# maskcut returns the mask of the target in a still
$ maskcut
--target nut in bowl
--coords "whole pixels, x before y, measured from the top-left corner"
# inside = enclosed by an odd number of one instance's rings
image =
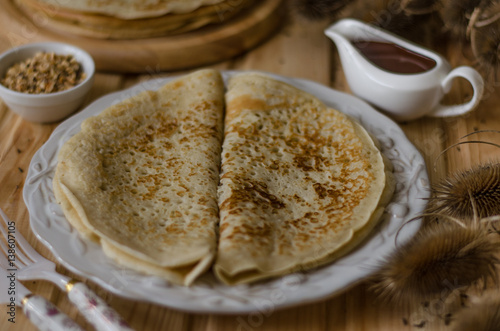
[[[95,65],[91,56],[83,50],[72,45],[54,42],[44,42],[25,45],[11,49],[0,55],[0,97],[7,106],[14,112],[29,121],[43,123],[48,123],[60,120],[75,112],[83,102],[93,83]]]

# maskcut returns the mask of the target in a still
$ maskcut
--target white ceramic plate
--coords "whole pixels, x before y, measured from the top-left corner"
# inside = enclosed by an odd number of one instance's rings
[[[144,82],[126,90],[104,96],[58,126],[49,139],[35,154],[30,165],[23,193],[25,202],[29,210],[31,227],[38,238],[49,248],[65,267],[77,274],[90,279],[111,292],[129,298],[152,302],[185,311],[204,313],[232,313],[271,312],[277,309],[324,299],[337,294],[360,282],[375,271],[382,258],[394,251],[396,234],[404,223],[422,212],[428,193],[428,178],[423,158],[395,123],[359,99],[310,81],[271,75],[277,79],[289,83],[318,97],[330,106],[340,110],[359,120],[366,129],[380,141],[383,154],[392,161],[397,185],[395,194],[384,215],[382,221],[369,238],[348,255],[333,263],[311,271],[292,274],[272,280],[250,285],[228,286],[220,284],[210,272],[204,275],[190,287],[176,286],[156,277],[148,276],[121,267],[105,256],[99,245],[82,239],[66,220],[53,195],[52,182],[59,149],[68,139],[80,130],[82,120],[99,113],[106,108],[144,90],[155,90],[173,78],[159,79]],[[419,226],[419,222],[412,222],[403,228],[398,237],[399,244],[415,234]],[[224,80],[238,72],[223,72]]]

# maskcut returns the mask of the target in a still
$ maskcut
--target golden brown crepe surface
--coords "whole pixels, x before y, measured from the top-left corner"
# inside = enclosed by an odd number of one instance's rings
[[[223,102],[223,84],[220,74],[214,70],[201,70],[169,83],[155,92],[146,91],[107,109],[100,114],[83,121],[81,131],[64,144],[58,156],[58,163],[54,180],[54,192],[68,219],[82,234],[101,241],[106,253],[130,268],[159,275],[178,283],[188,284],[208,268],[215,255],[218,214],[216,196],[222,134]]]
[[[55,194],[71,224],[83,235],[100,242],[106,254],[127,267],[162,277],[176,283],[188,285],[212,266],[217,250],[217,260],[213,266],[216,276],[228,285],[251,282],[329,263],[355,247],[376,225],[393,189],[391,170],[372,139],[360,125],[341,112],[329,108],[312,95],[262,74],[242,74],[230,79],[226,96],[225,130],[222,126],[224,108],[223,85],[219,72],[212,70],[201,70],[170,83],[156,92],[144,92],[107,109],[101,114],[84,121],[81,131],[62,147],[53,184]],[[216,226],[220,221],[220,235],[218,244]],[[222,154],[222,171],[219,178],[219,162]]]
[[[392,188],[387,177],[383,157],[366,131],[341,112],[328,108],[314,97],[296,88],[263,75],[250,73],[233,77],[229,83],[226,101],[225,136],[222,153],[221,183],[219,187],[220,231],[218,255],[214,270],[221,280],[229,284],[243,283],[279,275],[328,263],[353,247],[369,233],[380,217],[387,195]]]

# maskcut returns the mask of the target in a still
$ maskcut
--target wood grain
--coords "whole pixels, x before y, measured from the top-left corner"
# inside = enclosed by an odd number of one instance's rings
[[[283,310],[271,310],[251,314],[231,315],[227,316],[185,313],[153,304],[120,298],[68,271],[58,264],[58,271],[84,281],[130,322],[135,330],[230,331],[238,330],[251,331],[316,331],[339,330],[359,331],[434,330],[452,330],[454,319],[448,320],[444,317],[450,312],[454,318],[464,308],[455,302],[445,308],[440,301],[419,305],[408,310],[381,303],[370,291],[368,283],[363,283],[328,300]],[[210,66],[221,69],[263,70],[287,76],[311,79],[343,91],[349,91],[335,48],[322,33],[328,22],[308,23],[292,16],[277,34],[248,53],[231,60]],[[500,129],[500,96],[498,84],[488,83],[486,94],[479,108],[472,113],[458,118],[438,119],[426,118],[400,124],[408,137],[421,152],[427,163],[431,182],[435,183],[455,171],[489,161],[498,162],[500,149],[484,145],[463,145],[438,158],[441,151],[459,141],[461,137],[475,130]],[[0,206],[16,223],[17,228],[35,247],[43,255],[54,261],[54,257],[35,237],[29,228],[29,217],[22,198],[22,189],[31,157],[43,144],[57,125],[43,125],[30,123],[21,119],[0,103]],[[185,73],[180,71],[173,72],[157,71],[140,75],[118,74],[99,72],[92,90],[87,100],[87,104],[105,94],[125,88],[144,80],[167,75]],[[29,289],[46,297],[88,330],[92,330],[90,326],[69,302],[66,295],[53,285],[43,281],[23,282]],[[18,309],[15,325],[8,323],[5,317],[6,307],[0,307],[0,330],[36,330]],[[450,42],[446,51],[454,66],[469,63],[467,59],[461,57],[456,45]],[[467,92],[467,85],[463,82],[456,85],[448,97],[450,102],[462,100]],[[467,139],[482,139],[500,143],[500,134],[485,133]],[[9,30],[2,30],[1,34],[5,37]],[[9,47],[3,42],[1,51]]]

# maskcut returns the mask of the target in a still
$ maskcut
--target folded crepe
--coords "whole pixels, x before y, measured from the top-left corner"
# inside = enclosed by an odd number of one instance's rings
[[[87,37],[106,39],[136,39],[172,35],[188,32],[212,24],[216,25],[224,23],[234,16],[239,14],[253,4],[256,0],[240,0],[236,3],[232,0],[204,1],[157,1],[153,4],[148,4],[142,1],[134,4],[134,1],[119,2],[115,1],[104,2],[76,1],[55,4],[50,0],[15,0],[17,5],[25,14],[35,22],[41,13],[45,13],[44,28]],[[189,10],[175,13],[168,9],[174,6],[182,6]],[[154,9],[156,5],[159,9]],[[89,10],[84,10],[87,6]]]
[[[214,267],[217,278],[228,284],[244,283],[315,267],[335,260],[357,245],[377,223],[393,189],[391,171],[374,142],[363,128],[343,113],[327,107],[315,97],[296,88],[261,74],[251,73],[235,76],[229,82],[226,97],[225,135],[222,151],[222,164],[219,190],[220,232],[217,258]]]
[[[126,19],[131,19],[155,17],[171,13],[178,14],[191,12],[203,6],[212,5],[225,1],[223,0],[119,0],[73,0],[69,1],[53,0],[28,0],[39,4],[41,6],[45,6],[47,12],[52,13],[61,10],[67,10],[71,11],[104,15]]]
[[[175,283],[188,285],[211,266],[216,250],[216,227],[219,219],[217,201],[224,104],[223,94],[224,88],[220,74],[214,70],[201,70],[166,84],[156,92],[146,91],[108,108],[100,114],[84,121],[79,132],[63,145],[58,156],[58,163],[53,183],[54,193],[68,220],[80,233],[101,243],[105,253],[127,267],[163,277]]]

